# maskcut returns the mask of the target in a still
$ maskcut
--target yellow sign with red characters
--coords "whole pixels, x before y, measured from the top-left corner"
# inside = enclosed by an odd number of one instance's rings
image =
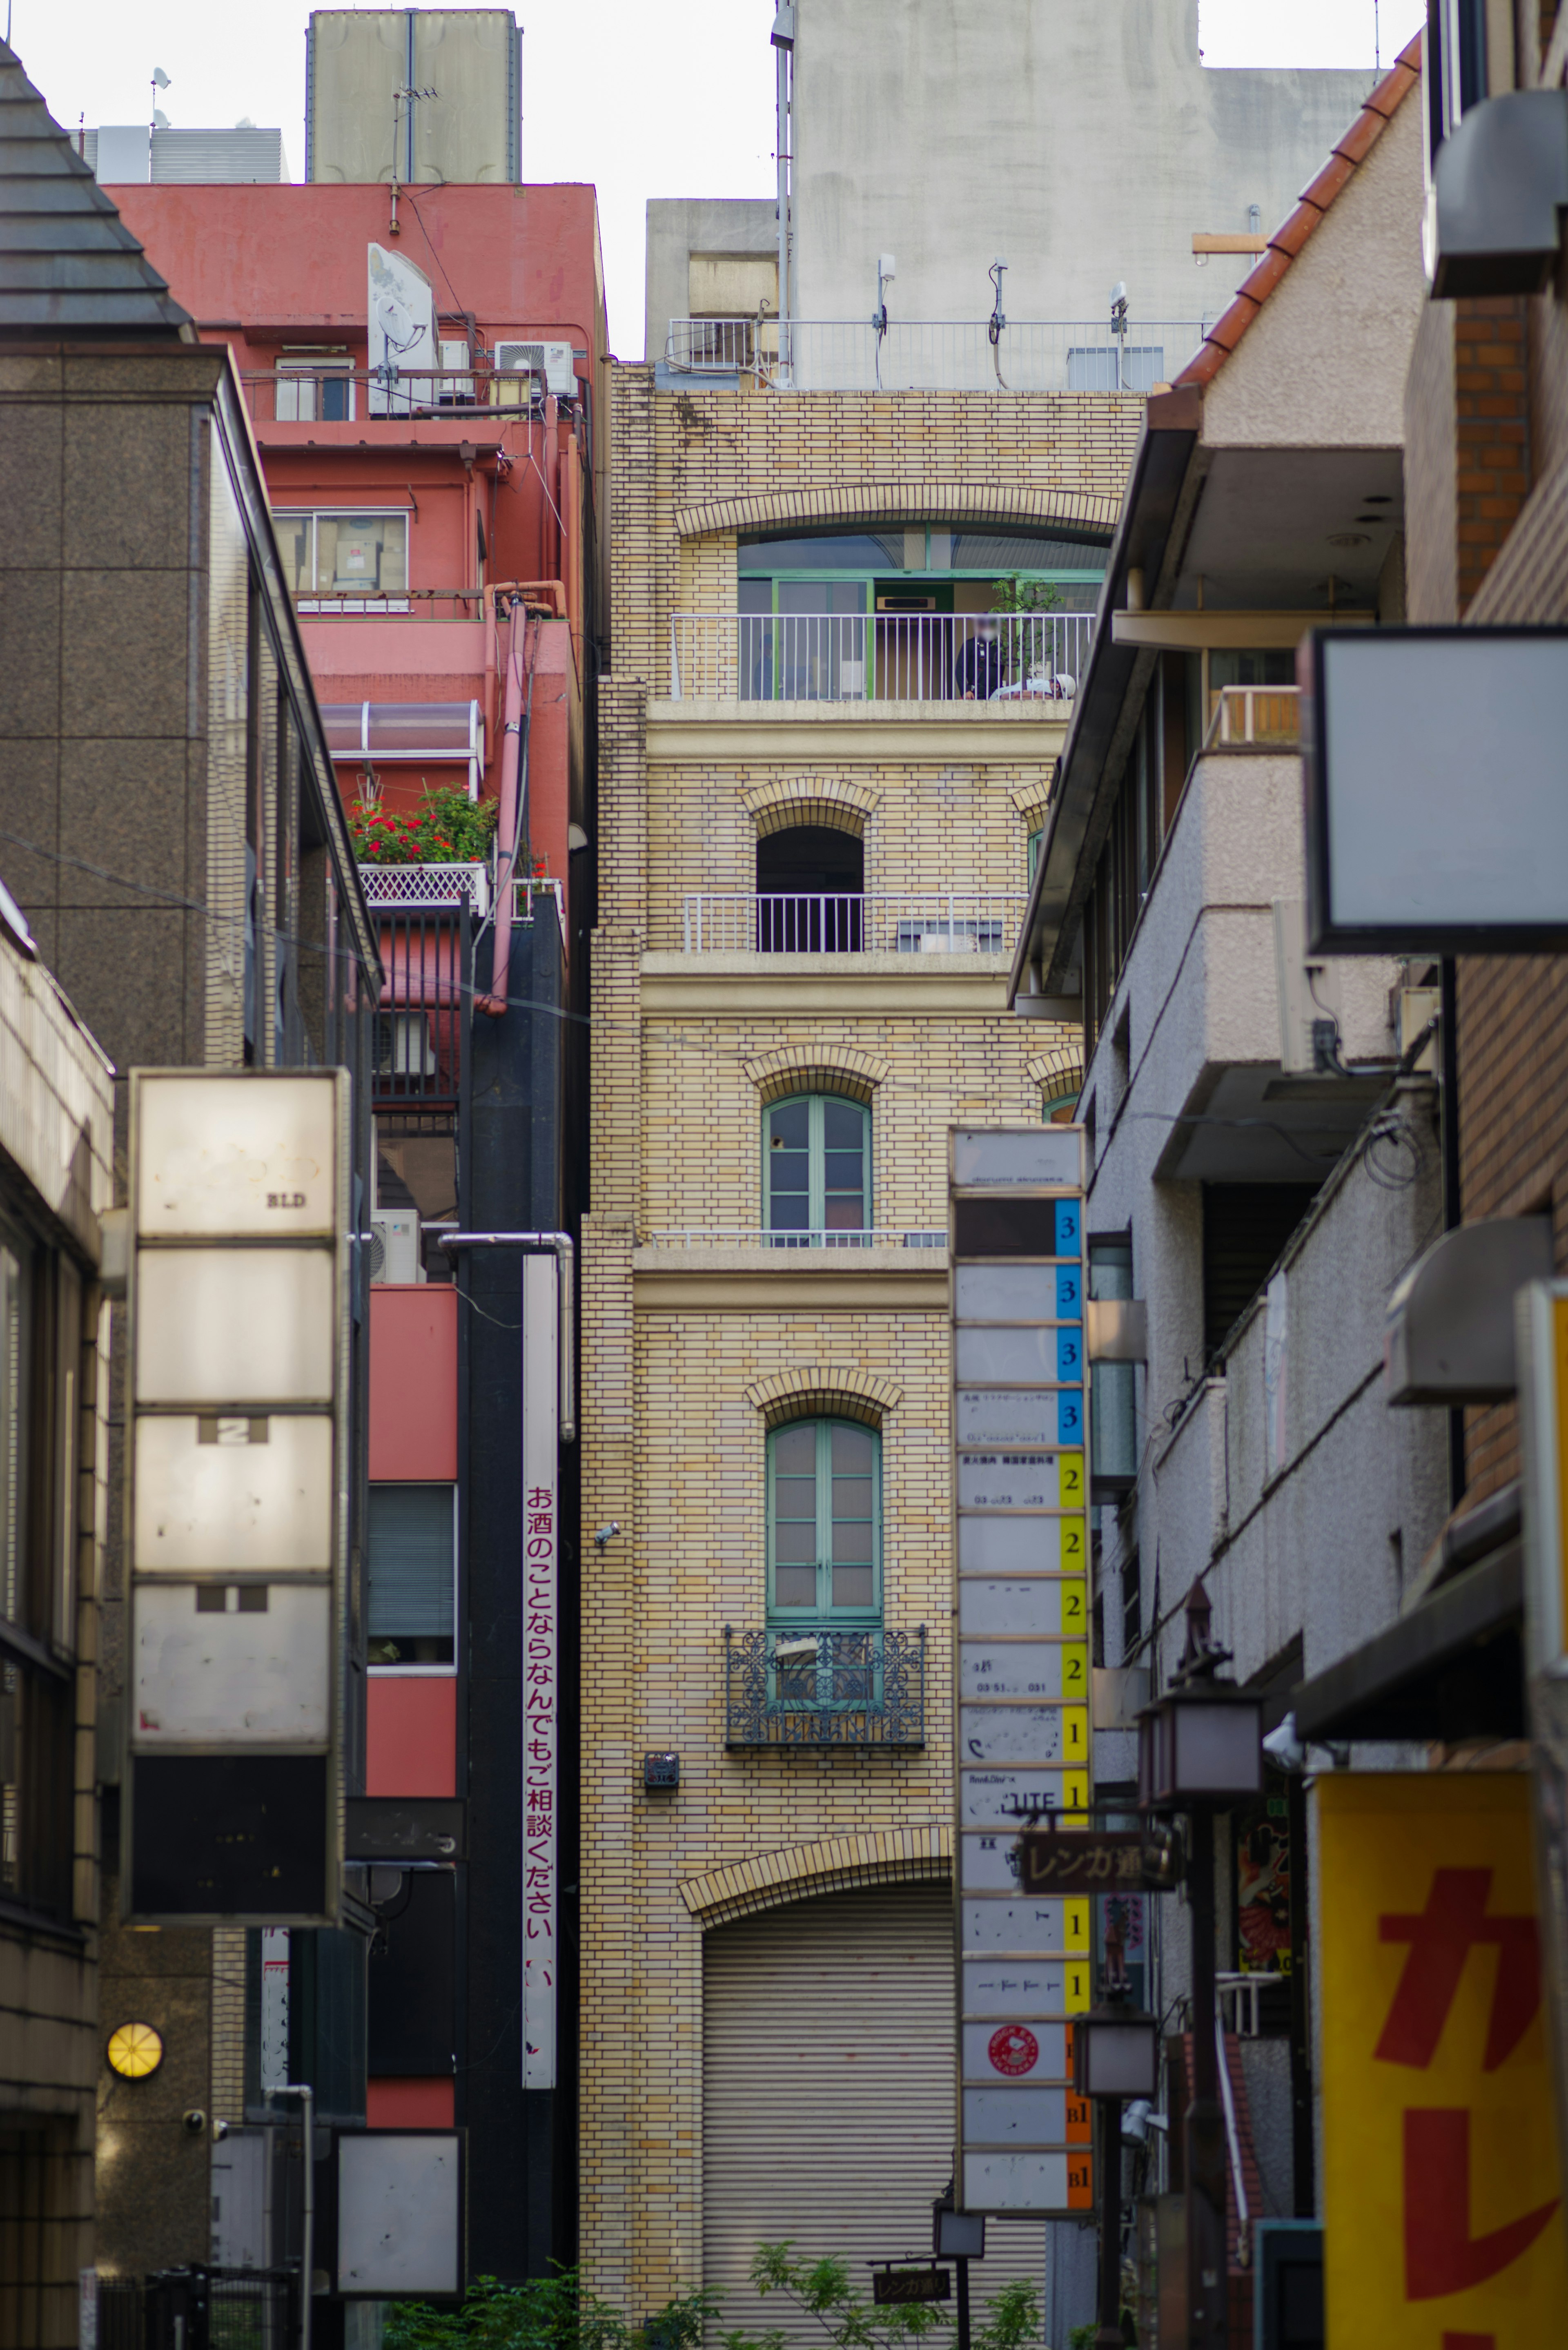
[[[1334,1774],[1316,1783],[1321,1929],[1324,2216],[1327,2339],[1341,2350],[1531,2350],[1568,2337],[1568,2258],[1543,2014],[1528,1778],[1520,1773]]]

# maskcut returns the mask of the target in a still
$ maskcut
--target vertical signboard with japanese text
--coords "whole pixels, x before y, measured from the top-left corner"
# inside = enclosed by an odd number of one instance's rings
[[[1509,2349],[1559,2338],[1568,2301],[1568,2262],[1546,2048],[1528,1777],[1525,1773],[1331,1773],[1315,1782],[1321,1929],[1323,2157],[1326,2336],[1333,2344],[1377,2344],[1380,2350]]]
[[[956,1128],[950,1135],[956,1621],[955,1668],[959,2095],[957,2201],[970,2212],[1034,2217],[1087,2212],[1093,2204],[1089,2110],[1072,2095],[1071,2019],[1091,2004],[1090,1912],[1087,1896],[1032,1896],[1019,1880],[1017,1838],[1030,1814],[1082,1823],[1091,1800],[1088,1550],[1082,1129],[1045,1125],[1013,1128]]]
[[[522,1704],[524,1831],[522,1919],[524,2087],[551,2090],[556,2083],[556,2008],[558,1970],[557,1805],[559,1736],[558,1642],[558,1267],[554,1256],[528,1255],[523,1258],[523,1510]]]
[[[341,1866],[341,1696],[348,1627],[349,1311],[348,1225],[349,1080],[347,1072],[177,1071],[130,1073],[127,1536],[129,1575],[127,1823],[123,1914],[140,1921],[322,1925],[338,1922]]]

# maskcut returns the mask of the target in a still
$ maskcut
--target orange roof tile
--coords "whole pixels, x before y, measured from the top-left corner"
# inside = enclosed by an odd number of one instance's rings
[[[1330,208],[1371,151],[1390,120],[1420,81],[1422,36],[1418,32],[1401,52],[1388,73],[1372,92],[1319,172],[1304,190],[1293,213],[1269,241],[1268,247],[1219,320],[1208,329],[1199,351],[1174,379],[1174,386],[1203,387],[1213,380]]]

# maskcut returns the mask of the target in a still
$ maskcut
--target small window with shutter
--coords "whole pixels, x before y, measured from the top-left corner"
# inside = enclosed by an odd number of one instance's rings
[[[369,1661],[372,1669],[453,1670],[455,1662],[456,1492],[452,1484],[388,1483],[370,1486],[368,1532]]]

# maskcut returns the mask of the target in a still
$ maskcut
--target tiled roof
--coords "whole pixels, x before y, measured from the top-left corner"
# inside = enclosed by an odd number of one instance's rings
[[[1286,275],[1329,210],[1378,140],[1392,118],[1421,80],[1422,36],[1418,32],[1400,53],[1390,71],[1373,91],[1318,174],[1304,190],[1293,213],[1270,239],[1264,255],[1242,284],[1224,314],[1207,332],[1197,354],[1174,380],[1175,387],[1205,386],[1214,378],[1258,316],[1266,299]]]
[[[103,332],[164,338],[175,336],[190,322],[59,125],[55,121],[10,47],[0,40],[0,335],[82,336]]]

